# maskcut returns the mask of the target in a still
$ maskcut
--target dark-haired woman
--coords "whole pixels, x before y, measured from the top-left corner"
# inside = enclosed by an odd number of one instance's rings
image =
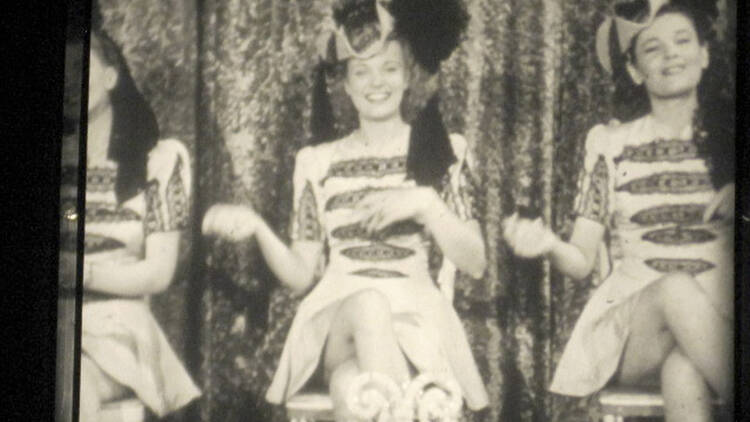
[[[430,373],[456,380],[469,407],[476,409],[487,405],[487,397],[458,316],[428,273],[429,242],[434,242],[454,267],[480,278],[485,268],[484,242],[472,209],[470,166],[466,141],[461,136],[442,133],[423,121],[421,130],[406,123],[399,108],[412,76],[413,44],[398,35],[398,1],[388,4],[365,1],[350,1],[335,13],[338,26],[325,46],[336,57],[331,61],[343,66],[343,85],[358,114],[359,128],[343,138],[302,149],[297,155],[294,176],[294,205],[290,246],[285,245],[250,207],[218,204],[210,209],[203,220],[204,231],[242,242],[254,235],[268,264],[282,284],[301,294],[307,293],[293,321],[276,374],[266,398],[278,404],[300,391],[321,364],[340,420],[353,421],[348,394],[356,376],[367,373],[401,387],[417,373]],[[422,119],[437,118],[437,103],[433,99],[423,113]],[[322,258],[326,263],[321,279],[313,286],[316,267]],[[438,134],[426,137],[425,128]]]
[[[102,32],[91,34],[88,103],[86,210],[83,287],[84,295],[81,346],[80,421],[99,421],[101,404],[135,394],[155,415],[162,416],[182,407],[199,395],[199,391],[171,348],[143,298],[164,291],[170,284],[178,262],[180,233],[186,228],[190,189],[190,163],[186,148],[176,140],[158,141],[158,128],[155,116],[136,87],[118,47]],[[63,186],[63,199],[75,206],[75,186]],[[76,172],[75,168],[65,167],[65,172]],[[68,248],[75,252],[75,243]]]
[[[731,404],[733,380],[733,221],[734,193],[732,144],[733,140],[733,108],[717,109],[718,90],[704,89],[710,80],[706,14],[683,2],[654,0],[617,6],[617,15],[599,30],[598,52],[604,68],[612,69],[619,55],[625,55],[621,71],[628,73],[631,98],[644,92],[649,107],[646,114],[626,123],[596,126],[588,133],[583,176],[576,207],[577,217],[570,240],[565,243],[539,221],[532,221],[513,216],[506,220],[504,236],[516,253],[526,257],[547,256],[555,267],[567,275],[580,280],[592,272],[601,240],[609,230],[614,268],[592,296],[579,319],[558,366],[551,388],[553,392],[578,396],[592,394],[609,383],[639,385],[660,376],[667,421],[711,421],[712,392]],[[617,34],[619,41],[614,55],[609,54],[609,32]]]

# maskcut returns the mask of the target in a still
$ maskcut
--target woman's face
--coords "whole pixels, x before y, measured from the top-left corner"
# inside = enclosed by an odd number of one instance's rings
[[[105,103],[109,101],[109,92],[116,85],[117,79],[117,73],[115,68],[105,63],[101,58],[98,52],[93,47],[90,51],[89,70],[88,105],[88,111],[90,112]]]
[[[405,91],[408,85],[408,76],[401,44],[396,41],[390,41],[382,51],[367,59],[351,58],[347,64],[344,86],[358,112],[361,119],[380,121],[389,119],[400,115],[400,105]]]
[[[634,63],[628,63],[628,69],[633,80],[638,84],[644,83],[647,90],[652,97],[663,98],[673,98],[695,93],[703,71],[708,65],[708,54],[707,47],[699,41],[698,35],[692,21],[682,14],[676,13],[667,13],[654,19],[653,23],[637,36],[634,51],[635,58]]]

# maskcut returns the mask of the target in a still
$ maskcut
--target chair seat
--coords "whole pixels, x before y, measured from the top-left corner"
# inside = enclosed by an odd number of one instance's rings
[[[99,412],[100,418],[100,422],[143,422],[145,419],[145,408],[142,402],[135,398],[132,398],[108,403],[104,404]]]
[[[647,389],[641,389],[625,387],[612,387],[601,391],[599,394],[598,400],[604,415],[609,415],[629,417],[652,417],[664,415],[664,401],[662,396],[658,387],[654,387]],[[722,406],[722,402],[718,399],[713,399],[713,406]]]
[[[663,411],[664,401],[658,389],[646,390],[622,387],[614,387],[602,391],[599,395],[599,402],[604,413],[625,416],[641,417],[658,416],[663,415]]]
[[[303,393],[295,396],[286,401],[286,405],[287,415],[290,420],[295,421],[334,421],[333,403],[327,394],[317,393]]]

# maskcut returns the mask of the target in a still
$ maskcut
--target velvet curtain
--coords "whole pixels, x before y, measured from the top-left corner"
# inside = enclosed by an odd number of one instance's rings
[[[283,410],[266,404],[263,399],[298,301],[277,285],[253,244],[233,245],[199,236],[199,216],[218,201],[252,205],[285,237],[289,215],[294,152],[307,143],[315,40],[323,17],[330,11],[331,0],[99,0],[95,2],[94,25],[101,25],[122,47],[136,81],[156,111],[164,137],[178,137],[191,148],[195,173],[195,228],[185,242],[186,255],[178,277],[166,293],[153,297],[152,307],[168,336],[204,392],[197,404],[171,419],[209,421],[283,420]],[[491,407],[479,414],[465,413],[466,421],[586,421],[597,415],[587,399],[569,399],[545,391],[569,334],[593,286],[591,282],[575,282],[561,277],[540,260],[524,261],[511,257],[501,239],[501,221],[522,201],[561,232],[567,233],[584,138],[589,127],[612,117],[611,83],[594,56],[594,34],[613,0],[465,0],[471,19],[463,44],[443,66],[437,82],[444,119],[450,132],[464,133],[478,159],[485,213],[482,217],[490,266],[482,281],[457,280],[455,305],[464,323],[491,398]],[[734,60],[734,0],[723,0],[722,32],[726,40],[717,60]],[[353,123],[347,100],[339,91],[332,96],[344,133]]]

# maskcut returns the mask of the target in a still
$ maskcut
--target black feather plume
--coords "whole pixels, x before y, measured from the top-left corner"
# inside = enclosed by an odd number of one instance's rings
[[[392,0],[389,9],[396,21],[395,30],[398,36],[406,40],[416,60],[430,73],[436,73],[441,62],[450,56],[453,51],[458,45],[462,34],[468,24],[469,16],[459,0]]]

